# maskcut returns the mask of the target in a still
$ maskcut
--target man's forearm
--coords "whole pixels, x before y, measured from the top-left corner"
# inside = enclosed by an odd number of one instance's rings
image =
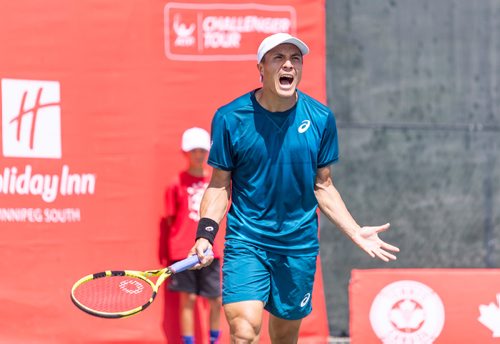
[[[224,216],[226,212],[229,200],[229,188],[225,186],[219,187],[209,186],[205,192],[201,202],[200,211],[200,217],[205,218],[209,218],[219,223],[220,223]]]
[[[320,209],[330,221],[336,225],[341,231],[351,238],[359,231],[360,227],[349,212],[339,193],[331,183],[330,185],[317,187],[315,193],[318,203]]]

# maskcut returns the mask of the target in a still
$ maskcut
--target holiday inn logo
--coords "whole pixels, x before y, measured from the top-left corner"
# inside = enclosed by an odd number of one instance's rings
[[[0,83],[1,89],[1,120],[2,150],[0,174],[0,196],[3,202],[0,208],[0,222],[17,222],[58,223],[81,222],[83,212],[77,207],[64,207],[65,200],[95,195],[97,174],[90,172],[81,172],[62,159],[61,96],[61,86],[59,81],[2,78]],[[44,205],[40,206],[40,199]]]
[[[44,158],[61,159],[61,119],[60,96],[60,84],[56,81],[26,80],[19,79],[1,79],[2,112],[2,151],[4,157],[37,158]]]

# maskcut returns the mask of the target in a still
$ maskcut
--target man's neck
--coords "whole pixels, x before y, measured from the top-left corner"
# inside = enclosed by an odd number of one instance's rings
[[[257,90],[255,94],[256,99],[261,106],[267,110],[271,112],[283,112],[288,110],[292,108],[296,104],[298,96],[296,91],[292,97],[280,97],[272,93],[261,88],[261,89]]]

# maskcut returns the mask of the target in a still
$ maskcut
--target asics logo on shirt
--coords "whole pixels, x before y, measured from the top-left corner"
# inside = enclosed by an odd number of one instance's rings
[[[303,133],[308,130],[308,129],[310,126],[310,122],[309,120],[306,120],[302,121],[300,126],[298,128],[298,132],[302,134]]]
[[[307,304],[310,299],[311,295],[310,293],[307,293],[304,297],[300,304],[301,307],[303,307]]]

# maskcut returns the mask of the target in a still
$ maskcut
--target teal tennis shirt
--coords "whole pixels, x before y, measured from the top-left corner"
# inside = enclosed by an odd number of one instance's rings
[[[284,112],[269,112],[257,102],[253,91],[234,100],[230,103],[218,109],[213,118],[211,131],[212,141],[208,162],[212,167],[231,172],[232,177],[231,194],[232,201],[227,220],[226,240],[234,239],[252,244],[269,251],[287,255],[316,255],[319,249],[318,234],[317,202],[314,192],[314,187],[317,169],[329,165],[338,159],[338,140],[335,119],[331,109],[298,90],[298,99],[294,107]]]

